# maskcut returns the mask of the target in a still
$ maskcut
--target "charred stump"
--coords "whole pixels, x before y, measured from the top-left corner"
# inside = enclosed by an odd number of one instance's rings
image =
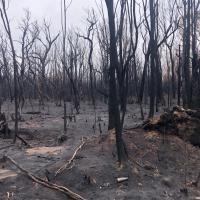
[[[8,124],[6,118],[5,113],[0,113],[0,135],[3,135],[3,138],[6,139],[10,139],[11,137],[11,131],[8,127]]]

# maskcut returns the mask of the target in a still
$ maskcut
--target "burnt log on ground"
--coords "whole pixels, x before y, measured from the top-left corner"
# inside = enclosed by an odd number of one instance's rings
[[[143,127],[146,130],[154,130],[159,132],[163,134],[171,134],[176,135],[185,140],[190,142],[192,144],[200,147],[200,110],[195,110],[185,109],[181,108],[183,107],[175,106],[171,111],[163,113],[163,114],[156,118],[150,119],[144,122]]]

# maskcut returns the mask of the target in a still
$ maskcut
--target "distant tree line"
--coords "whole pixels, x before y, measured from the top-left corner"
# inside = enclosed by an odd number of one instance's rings
[[[187,108],[195,108],[200,107],[200,68],[199,41],[200,25],[199,21],[200,17],[199,0],[171,0],[167,1],[155,0],[107,0],[98,2],[96,7],[88,12],[85,31],[77,29],[67,29],[67,10],[71,2],[63,0],[61,2],[62,14],[61,33],[53,34],[51,25],[45,19],[41,26],[37,21],[32,21],[30,11],[25,11],[25,17],[18,26],[21,33],[20,38],[13,38],[12,25],[7,14],[7,4],[6,0],[1,0],[0,12],[3,25],[0,36],[0,89],[1,99],[0,104],[9,99],[15,103],[15,120],[21,112],[26,101],[38,100],[40,107],[44,106],[46,101],[53,101],[58,106],[64,105],[64,115],[66,115],[66,101],[70,101],[78,114],[81,101],[90,101],[96,109],[97,100],[108,103],[109,117],[109,129],[115,128],[117,141],[118,157],[120,161],[125,157],[126,149],[122,137],[123,124],[128,103],[136,103],[140,107],[142,119],[154,116],[161,106],[169,107],[175,104],[182,105]],[[149,105],[149,113],[147,117],[143,110],[143,104]],[[16,121],[16,135],[18,126]],[[66,129],[64,121],[64,131]]]

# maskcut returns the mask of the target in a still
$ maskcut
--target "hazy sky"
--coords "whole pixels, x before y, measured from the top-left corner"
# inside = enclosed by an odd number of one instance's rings
[[[37,19],[41,23],[43,18],[45,18],[49,21],[50,20],[52,24],[52,28],[56,31],[60,29],[60,4],[61,0],[10,0],[10,4],[9,9],[8,11],[11,22],[13,29],[14,27],[16,28],[24,15],[24,9],[27,9],[31,11],[32,20],[33,19]],[[68,26],[80,26],[85,27],[84,26],[83,22],[87,15],[85,11],[93,6],[94,8],[95,6],[95,0],[72,0],[72,3],[68,11],[67,16],[67,22]]]

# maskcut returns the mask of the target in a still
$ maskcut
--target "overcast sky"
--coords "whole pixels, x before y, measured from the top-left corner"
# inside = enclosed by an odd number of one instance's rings
[[[24,9],[27,9],[31,11],[31,15],[33,20],[37,19],[41,24],[41,22],[45,17],[48,21],[50,20],[52,24],[52,28],[57,32],[60,28],[60,4],[61,0],[10,0],[10,4],[8,12],[9,13],[9,17],[13,29],[18,27],[18,25],[24,15]],[[86,10],[92,7],[95,7],[95,0],[72,0],[72,3],[68,11],[67,16],[67,23],[69,27],[71,26],[75,26],[84,27],[84,26],[83,22],[87,15]]]

